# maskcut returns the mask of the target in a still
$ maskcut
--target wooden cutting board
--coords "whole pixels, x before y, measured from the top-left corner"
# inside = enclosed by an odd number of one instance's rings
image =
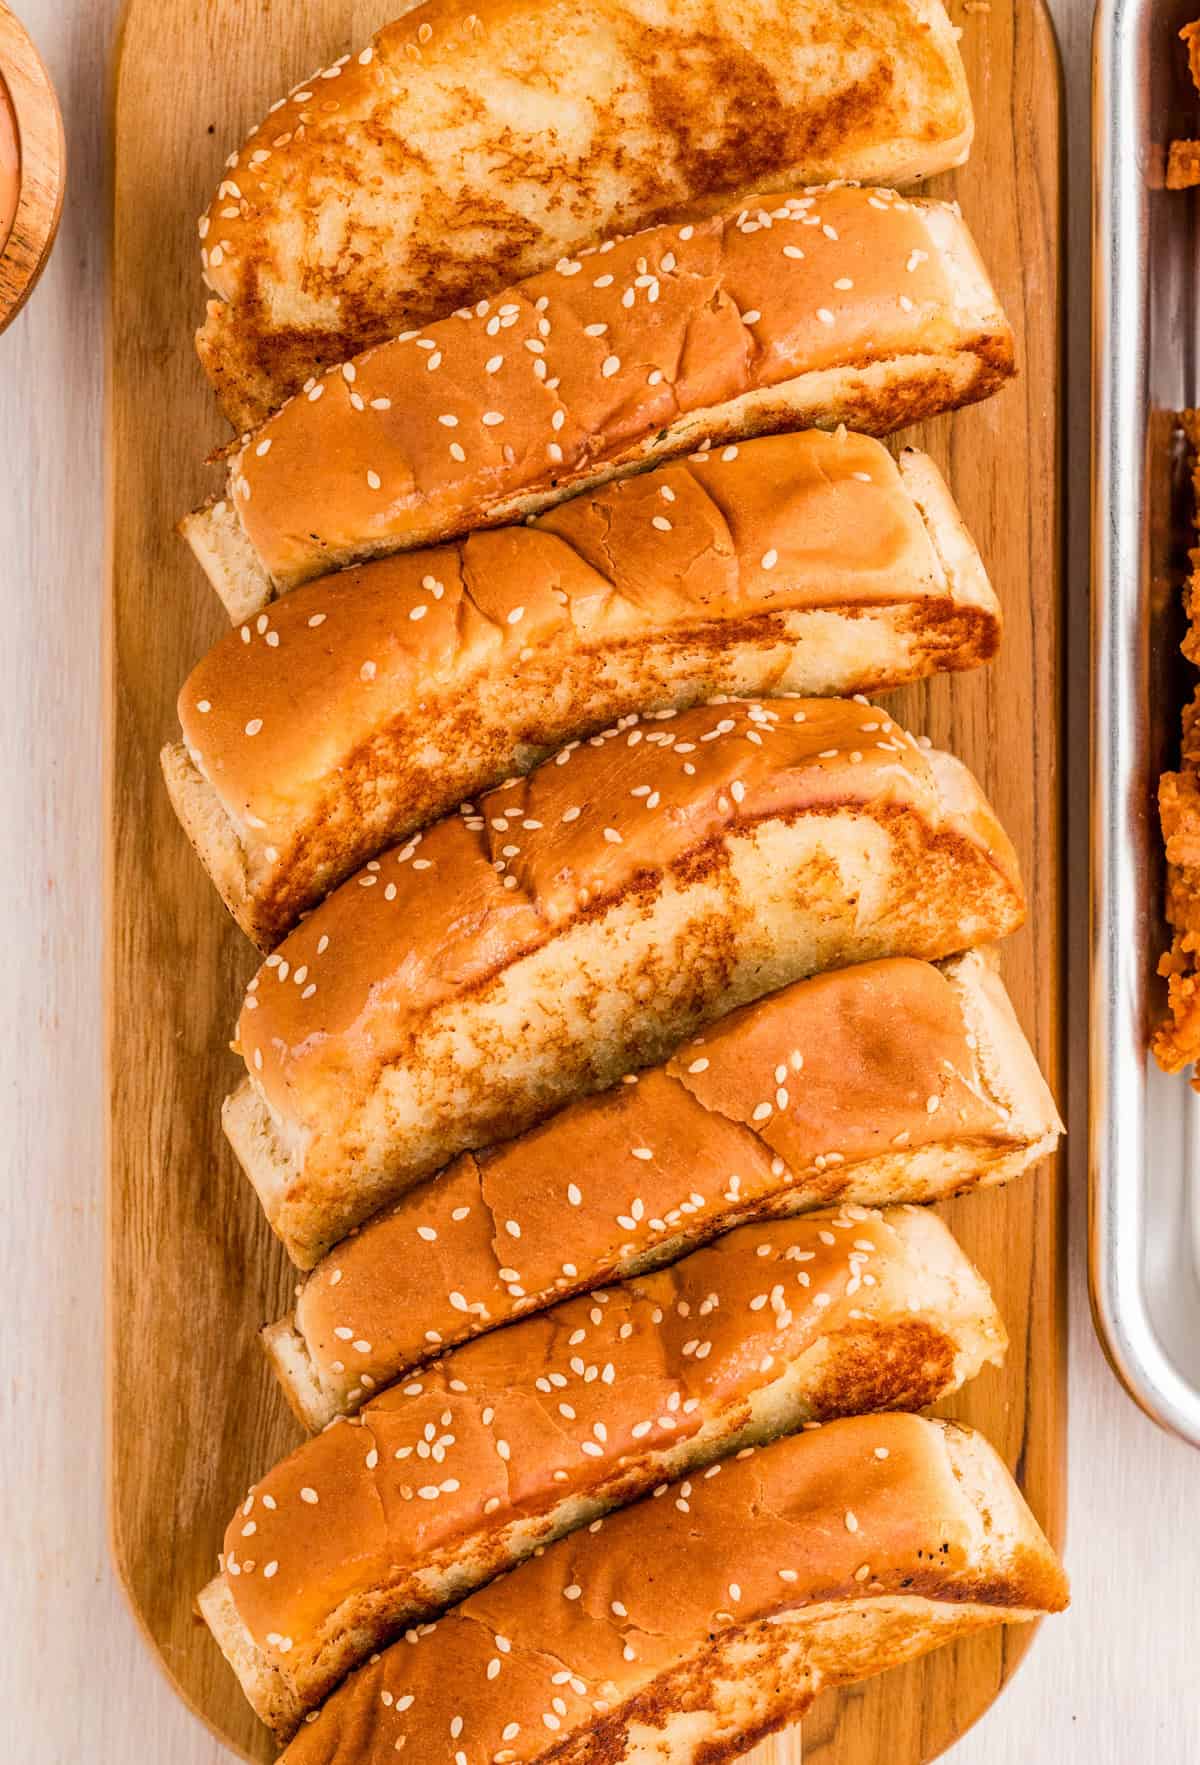
[[[112,1536],[117,1566],[144,1631],[183,1697],[240,1756],[265,1761],[275,1754],[191,1603],[214,1569],[224,1524],[249,1483],[300,1440],[257,1347],[256,1328],[288,1307],[294,1278],[219,1133],[219,1103],[240,1070],[226,1044],[255,955],[222,910],[173,818],[158,772],[158,747],[176,732],[174,697],[189,668],[224,628],[220,608],[172,527],[214,484],[203,458],[225,435],[190,346],[203,307],[194,220],[206,204],[226,153],[291,83],[365,40],[398,5],[379,0],[130,0],[117,55],[109,458],[111,495],[110,1042],[111,1105],[109,1318]],[[943,464],[1006,607],[1006,644],[991,669],[894,695],[897,716],[963,757],[980,776],[1020,852],[1031,897],[1030,925],[1005,949],[1004,972],[1021,1017],[1059,1094],[1063,981],[1061,790],[1062,733],[1061,176],[1059,58],[1041,0],[953,0],[980,127],[971,165],[933,189],[959,197],[1020,335],[1021,379],[991,404],[930,425],[915,438]],[[1053,1540],[1062,1540],[1065,1486],[1063,1184],[1050,1165],[1035,1178],[948,1206],[945,1215],[993,1285],[1013,1340],[1005,1371],[989,1371],[948,1407],[997,1443]],[[993,1632],[817,1704],[803,1726],[808,1765],[913,1765],[936,1757],[989,1706],[1029,1644],[1028,1631]],[[795,1730],[761,1747],[755,1765],[800,1765],[801,1739]]]

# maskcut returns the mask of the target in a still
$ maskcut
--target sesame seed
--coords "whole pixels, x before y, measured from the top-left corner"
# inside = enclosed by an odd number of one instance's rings
[[[820,322],[828,326],[835,324],[835,316],[831,310],[823,307],[817,309],[817,316]]]
[[[613,353],[604,360],[601,371],[604,378],[612,377],[619,371],[621,364],[620,358]]]
[[[847,1511],[845,1515],[845,1525],[847,1530],[853,1534],[859,1532],[859,1523],[855,1514],[851,1511]]]
[[[655,515],[652,519],[651,525],[657,530],[665,532],[669,532],[673,530],[671,521],[660,515]]]
[[[319,1500],[317,1492],[310,1487],[305,1487],[300,1490],[300,1497],[302,1501],[309,1505],[317,1505]]]
[[[764,570],[770,570],[774,568],[778,561],[778,551],[774,548],[772,548],[762,555],[761,565]]]
[[[488,411],[483,414],[482,421],[485,426],[492,427],[502,424],[504,420],[503,414],[495,411]]]
[[[263,720],[260,718],[253,718],[245,726],[244,732],[247,737],[255,737],[261,730],[263,726]]]

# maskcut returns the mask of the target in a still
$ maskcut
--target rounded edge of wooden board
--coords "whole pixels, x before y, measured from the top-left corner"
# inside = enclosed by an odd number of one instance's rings
[[[108,1291],[107,1356],[109,1456],[109,1540],[117,1576],[143,1637],[181,1700],[217,1739],[242,1759],[273,1757],[266,1730],[260,1731],[261,1744],[249,1749],[233,1738],[228,1727],[208,1713],[179,1678],[144,1617],[128,1566],[127,1547],[113,1495],[112,1463],[115,1408],[112,1398],[113,1354],[112,1204],[113,1150],[111,1136],[108,1149],[110,1250]],[[865,1684],[821,1699],[802,1727],[804,1732],[823,1719],[823,1705],[834,1711],[832,1731],[850,1751],[854,1744],[849,1736],[841,1740],[847,1721],[853,1721],[853,1708],[901,1692],[905,1674],[910,1676],[910,1696],[916,1697],[932,1662],[985,1643],[987,1639],[972,1639]],[[982,1717],[1003,1690],[1033,1641],[1037,1626],[990,1634],[1003,1659],[993,1687],[965,1713],[955,1701],[953,1734],[931,1738],[930,1745],[909,1756],[913,1765],[927,1765],[960,1739]],[[111,490],[110,459],[109,532],[109,588],[105,637],[107,693],[106,790],[109,803],[114,803],[112,765],[118,682],[113,644],[116,585],[111,555],[115,506]],[[1057,39],[1043,0],[1015,1],[1041,35],[1046,56],[1046,77],[1053,83],[1057,109],[1053,142],[1046,144],[1061,159],[1062,78]],[[111,1090],[118,953],[115,939],[113,841],[110,833],[106,858],[106,966],[108,981],[108,1065]],[[1055,1410],[1058,1458],[1062,1462],[1062,1437],[1065,1430],[1064,1329],[1055,1332],[1057,1366],[1053,1372],[1058,1398]],[[773,1759],[780,1765],[795,1765],[800,1730],[783,1732],[753,1754],[754,1759]],[[114,69],[110,87],[114,114],[117,108],[126,25],[139,0],[126,0],[114,51]],[[1065,1506],[1061,1478],[1053,1488],[1058,1500],[1050,1510],[1039,1515],[1056,1546],[1062,1539]],[[1058,1274],[1053,1298],[1060,1311],[1065,1306],[1064,1239],[1060,1217],[1057,1234]],[[1063,1204],[1062,1179],[1052,1164],[1029,1181],[1050,1183],[1054,1207],[1061,1217]],[[1061,599],[1062,543],[1061,504],[1058,511],[1058,590]],[[1061,239],[1061,213],[1065,192],[1060,178],[1056,188],[1056,211]],[[1057,347],[1060,363],[1062,347],[1060,264]],[[197,1619],[198,1645],[215,1648]],[[1062,425],[1060,412],[1057,434],[1061,478]],[[111,353],[113,332],[111,303],[107,337]],[[114,382],[110,372],[108,395],[110,420]],[[196,872],[197,890],[204,887],[203,878]],[[1062,1067],[1060,1047],[1057,1055],[1058,1071]],[[1055,1033],[1061,1044],[1061,1022]]]

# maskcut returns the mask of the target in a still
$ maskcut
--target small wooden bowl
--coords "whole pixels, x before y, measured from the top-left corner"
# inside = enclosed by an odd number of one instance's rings
[[[28,33],[6,4],[0,0],[0,105],[5,104],[5,91],[15,120],[20,159],[19,191],[11,233],[0,244],[0,332],[10,323],[31,293],[52,250],[60,218],[65,187],[66,153],[62,119],[54,88]]]

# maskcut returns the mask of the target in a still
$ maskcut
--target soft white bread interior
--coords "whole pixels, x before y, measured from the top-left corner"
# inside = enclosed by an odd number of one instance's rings
[[[1003,1356],[1007,1338],[987,1287],[934,1214],[916,1209],[877,1214],[856,1208],[740,1229],[664,1271],[571,1300],[452,1352],[426,1372],[377,1398],[353,1421],[319,1434],[257,1483],[227,1528],[221,1572],[199,1603],[257,1712],[284,1738],[367,1655],[569,1530],[721,1457],[832,1417],[890,1408],[924,1409]]]
[[[835,1202],[851,1207],[927,1202],[1014,1178],[1052,1152],[1062,1129],[1054,1103],[988,954],[976,951],[936,967],[897,959],[839,970],[798,983],[718,1022],[657,1070],[565,1109],[540,1128],[480,1155],[466,1154],[346,1240],[316,1268],[300,1290],[293,1314],[266,1327],[264,1345],[296,1415],[314,1431],[447,1349],[576,1293],[672,1262],[729,1229],[751,1220],[787,1217]]]
[[[961,216],[950,204],[902,199],[891,192],[837,186],[796,196],[764,195],[753,208],[637,234],[603,246],[418,332],[411,331],[325,374],[248,437],[232,459],[222,501],[187,518],[182,529],[235,620],[246,620],[281,592],[340,568],[526,517],[589,487],[699,448],[792,428],[847,426],[878,435],[991,394],[1015,371],[1013,334]]]
[[[1022,922],[1025,903],[1013,850],[970,775],[948,756],[934,759],[867,701],[809,700],[775,705],[737,701],[667,719],[629,720],[499,789],[369,865],[306,919],[252,980],[237,1032],[249,1076],[225,1107],[225,1130],[294,1260],[309,1268],[346,1233],[459,1152],[524,1130],[573,1097],[604,1088],[634,1067],[655,1063],[705,1022],[808,973],[890,954],[937,959],[1004,935]]]
[[[272,949],[305,911],[380,850],[546,756],[630,713],[682,708],[726,695],[850,695],[989,660],[1000,641],[1000,607],[941,475],[927,456],[908,448],[896,462],[878,441],[842,430],[765,437],[622,480],[567,502],[525,526],[475,533],[456,544],[402,554],[308,584],[225,637],[194,670],[178,697],[182,740],[163,750],[163,767],[176,812],[236,919],[261,948]]]
[[[315,371],[539,270],[610,233],[735,203],[764,188],[789,189],[838,177],[902,185],[965,160],[972,133],[971,103],[954,30],[939,0],[742,0],[735,8],[709,0],[507,0],[431,0],[392,9],[404,15],[281,99],[229,160],[200,226],[204,278],[216,296],[196,342],[223,405],[239,432],[261,421]]]
[[[460,1735],[474,1759],[585,1765],[679,1765],[726,1760],[803,1713],[820,1690],[866,1677],[989,1624],[1031,1621],[1068,1604],[1066,1576],[1002,1462],[981,1437],[964,1428],[906,1414],[837,1421],[713,1468],[565,1539],[380,1654],[345,1682],[284,1754],[287,1765],[390,1765],[400,1750],[410,1765],[443,1765]]]

